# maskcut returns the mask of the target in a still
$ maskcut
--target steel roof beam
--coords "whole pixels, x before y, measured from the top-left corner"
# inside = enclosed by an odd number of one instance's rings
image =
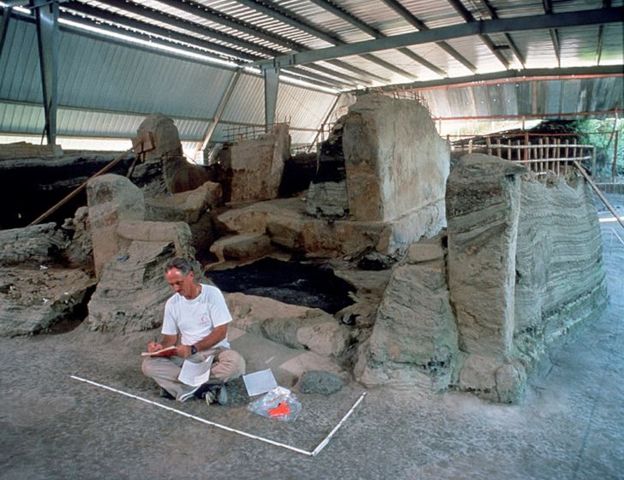
[[[254,51],[270,57],[280,54],[282,52],[244,40],[232,35],[221,32],[212,28],[196,24],[173,15],[164,14],[152,9],[136,5],[120,0],[101,0],[104,4],[157,21],[164,23],[174,23],[184,29],[204,36],[208,36],[221,41],[232,44],[244,49]],[[310,66],[309,69],[314,69],[333,76],[341,78],[341,81],[336,81],[332,78],[310,72],[293,69],[290,70],[296,72],[300,75],[319,80],[330,85],[348,85],[353,86],[358,85],[360,79],[354,79],[338,72],[334,72],[322,67]]]
[[[328,0],[309,0],[312,2],[356,27],[374,38],[384,38],[387,36],[377,29],[360,20],[349,12],[336,5],[332,2]],[[398,49],[404,55],[431,70],[435,73],[443,77],[448,76],[446,72],[420,56],[406,47],[402,47]]]
[[[215,130],[219,123],[231,96],[241,75],[241,70],[236,70],[232,75],[218,105],[213,117],[210,121],[204,133],[202,142],[197,145],[196,152],[205,150],[209,143]]]
[[[524,69],[526,62],[524,56],[520,51],[509,33],[504,33],[505,38],[511,50],[514,54]],[[495,8],[491,5],[489,0],[481,0],[482,4],[486,7],[491,18],[493,19],[497,19],[499,18]]]
[[[388,83],[390,80],[373,73],[352,65],[344,61],[335,59],[330,59],[326,62],[336,66],[343,69],[354,72],[366,77],[376,79],[383,83]],[[311,49],[307,49],[304,51],[308,51]],[[367,80],[366,83],[370,83]]]
[[[389,92],[399,90],[424,90],[440,88],[459,88],[476,85],[486,85],[490,83],[505,83],[558,80],[575,80],[591,78],[618,77],[624,77],[623,65],[604,65],[606,66],[576,67],[571,67],[555,70],[547,68],[516,70],[503,71],[467,76],[416,82],[406,84],[378,87],[374,90]]]
[[[303,44],[284,38],[269,31],[206,6],[192,1],[168,0],[159,0],[159,2],[216,23],[232,28],[241,32],[272,43],[293,51],[298,51],[311,50]],[[320,66],[315,66],[319,71],[331,74],[350,81],[354,81],[366,84],[372,83],[370,79],[372,77],[382,81],[387,81],[387,79],[376,77],[370,73],[352,66],[345,62],[339,62],[335,64],[343,69],[359,75],[359,77],[353,77],[339,73],[334,70],[330,70]]]
[[[9,21],[11,17],[11,13],[12,7],[4,7],[2,14],[2,21],[0,25],[0,58],[2,53],[4,45],[8,28]]]
[[[278,65],[284,66],[289,65],[303,64],[390,49],[406,46],[437,42],[438,41],[483,34],[488,34],[590,25],[595,25],[622,22],[624,18],[623,9],[615,8],[608,8],[556,14],[484,20],[442,27],[419,32],[413,32],[389,37],[303,52],[282,55],[269,60],[265,60],[254,63],[261,66]]]
[[[235,0],[240,4],[257,11],[293,27],[310,35],[323,40],[335,46],[341,46],[348,45],[337,37],[309,24],[303,19],[289,12],[287,13],[282,11],[273,5],[269,6],[257,0]],[[373,55],[361,55],[366,59],[383,67],[408,78],[415,78],[412,74],[408,73],[389,63]]]
[[[483,34],[479,34],[478,36],[495,57],[499,60],[506,69],[510,68],[509,60],[504,56],[494,44],[490,38]],[[467,23],[473,23],[477,21],[472,14],[463,4],[460,0],[447,0],[450,5],[462,16]]]
[[[236,2],[249,8],[279,21],[306,33],[316,38],[318,38],[332,45],[339,45],[342,43],[340,39],[316,27],[311,25],[289,12],[287,13],[277,9],[274,5],[269,6],[256,0],[236,0]]]
[[[429,27],[423,22],[415,16],[397,0],[382,0],[387,6],[391,8],[419,31],[429,30]],[[476,73],[477,69],[473,64],[450,45],[447,42],[441,41],[435,44],[467,68],[474,73]]]
[[[207,37],[236,46],[240,48],[261,53],[267,56],[274,56],[278,51],[243,40],[238,37],[216,30],[212,28],[200,25],[172,15],[163,13],[137,4],[120,0],[102,0],[98,3],[108,6],[152,20],[162,23],[169,24],[196,34]],[[73,9],[75,5],[81,2],[72,1],[65,4]]]
[[[262,57],[226,47],[189,35],[170,30],[138,20],[136,20],[76,2],[67,5],[71,10],[95,17],[120,26],[144,31],[148,33],[176,40],[190,45],[197,48],[213,50],[231,57],[252,61],[261,59]],[[312,69],[325,73],[331,76],[321,75],[296,68],[289,69],[303,79],[307,78],[320,81],[323,85],[333,88],[342,88],[346,86],[356,86],[360,83],[359,79],[354,79],[348,76],[320,66],[311,66]],[[337,81],[336,78],[343,78]]]
[[[550,29],[549,32],[553,46],[554,51],[557,61],[559,69],[561,66],[560,45],[558,31],[555,29]],[[543,7],[545,14],[553,14],[553,8],[551,0],[542,0]]]
[[[184,12],[236,30],[242,33],[253,36],[259,39],[267,41],[284,48],[291,50],[296,50],[301,46],[296,42],[292,41],[271,33],[266,30],[262,29],[205,5],[192,1],[170,0],[157,0],[163,4],[172,7]]]
[[[109,11],[97,8],[78,2],[69,2],[62,6],[62,11],[70,15],[74,16],[73,12],[97,18],[118,26],[143,31],[149,34],[156,35],[192,45],[198,48],[212,50],[228,57],[254,61],[262,57],[221,45],[185,34],[169,30],[152,24],[116,14]]]
[[[600,65],[601,58],[602,54],[603,43],[604,31],[604,26],[600,25],[599,27],[597,43],[596,54],[596,65]],[[611,0],[603,0],[603,8],[611,8]],[[1,52],[1,46],[0,49]]]
[[[251,1],[238,0],[238,3],[277,19],[282,22],[301,29],[301,25],[288,16],[263,5],[257,4]],[[366,78],[373,78],[385,83],[390,80],[362,69],[343,61],[335,60],[328,60],[328,62],[333,64],[338,67],[365,77]],[[298,51],[309,51],[309,48],[297,42],[274,35],[250,24],[238,20],[236,21],[255,31],[261,31],[273,38],[274,37],[276,42],[281,41],[283,46]],[[337,39],[331,37],[328,39],[330,44],[336,45],[341,42]],[[371,83],[367,80],[358,79],[366,83]]]
[[[128,39],[146,40],[146,34],[133,31],[137,29],[147,31],[147,28],[153,29],[155,33],[159,27],[149,25],[138,22],[133,23],[133,27],[129,25],[124,26],[134,30],[127,30],[118,22],[96,25],[98,29],[122,34],[130,39],[114,38],[106,34],[90,30],[85,30],[79,27],[93,28],[94,22],[65,11],[65,15],[61,13],[60,18],[71,21],[74,25],[59,24],[61,30],[76,33],[88,37],[104,40],[111,43],[146,51],[154,51],[149,47],[135,43]],[[173,45],[181,52],[160,51],[161,55],[184,59],[214,67],[216,64],[208,59],[189,58],[181,53],[186,52],[194,54],[205,53],[199,44],[210,43],[191,37],[190,41],[184,39],[184,43],[194,42],[186,46],[176,44],[166,40],[157,39],[147,36],[150,40],[150,44],[156,46],[169,47]],[[287,74],[299,80],[309,82],[313,87],[338,88],[344,88],[345,84],[335,82],[325,77],[317,76],[310,72],[293,67],[288,67]],[[13,10],[12,15],[22,21],[34,23],[34,17],[28,14],[18,13]],[[236,70],[241,65],[219,66],[231,70]],[[242,66],[252,66],[248,62]],[[316,76],[320,80],[313,80]],[[210,44],[211,49],[214,44]]]

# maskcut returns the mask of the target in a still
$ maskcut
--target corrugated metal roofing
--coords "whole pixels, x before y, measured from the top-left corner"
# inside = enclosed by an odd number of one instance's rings
[[[553,116],[561,113],[566,114],[577,112],[597,112],[609,110],[618,105],[620,109],[624,104],[624,93],[620,77],[567,80],[547,80],[520,82],[504,82],[447,89],[428,89],[417,91],[424,100],[434,117],[450,118],[459,117],[505,116],[543,114]]]
[[[324,48],[336,43],[327,41],[325,33],[347,43],[373,39],[373,35],[313,0],[277,0],[258,2],[247,0],[188,0],[178,6],[153,0],[77,0],[61,3],[62,17],[71,9],[91,21],[96,13],[108,18],[101,27],[112,31],[116,19],[131,19],[187,35],[188,41],[169,39],[171,47],[186,47],[185,53],[166,53],[151,46],[131,46],[122,39],[102,39],[101,34],[85,34],[63,29],[60,36],[59,65],[59,131],[70,135],[123,136],[133,133],[142,116],[158,111],[176,119],[184,139],[200,141],[215,113],[234,71],[204,59],[188,58],[189,52],[206,55],[206,42],[266,59],[268,48],[276,52]],[[622,77],[590,83],[533,82],[515,87],[508,84],[429,92],[433,112],[439,116],[456,116],[469,112],[478,115],[509,113],[550,112],[621,107]],[[526,60],[525,68],[556,67],[558,62],[553,37],[559,40],[561,67],[624,64],[622,21],[601,26],[564,27],[552,32],[543,30],[488,35],[496,50],[510,62],[511,68],[523,68],[509,46],[510,37]],[[9,26],[0,64],[0,132],[40,132],[43,126],[40,106],[42,99],[35,29],[33,24],[15,20]],[[369,83],[359,82],[361,87],[435,79],[440,75],[394,48],[373,53],[375,57],[356,55],[341,58],[342,65],[327,61],[317,63],[325,69],[353,77],[368,77]],[[289,120],[298,140],[311,139],[335,100],[338,88],[332,93],[281,82],[275,119]],[[264,119],[264,85],[261,77],[244,73],[241,77],[221,118],[227,127],[263,125]],[[416,31],[414,25],[381,0],[332,0],[334,5],[385,37]],[[537,16],[546,13],[542,0],[489,0],[493,15],[483,0],[462,0],[462,4],[476,20]],[[466,23],[463,17],[449,3],[426,0],[401,0],[400,4],[429,29]],[[480,37],[472,36],[446,40],[456,51],[482,73],[504,71],[504,66]],[[439,44],[426,43],[406,47],[451,77],[471,75],[471,71]],[[603,0],[553,0],[552,5],[554,14],[603,8]],[[206,19],[199,9],[191,12],[184,5],[207,8],[243,25],[237,28],[216,18]],[[215,131],[215,141],[223,137],[221,126]],[[612,7],[622,7],[624,0],[613,0]],[[201,46],[190,47],[194,39],[203,42]],[[214,31],[230,35],[220,40]],[[155,20],[153,14],[167,15]],[[224,52],[220,58],[231,58]]]

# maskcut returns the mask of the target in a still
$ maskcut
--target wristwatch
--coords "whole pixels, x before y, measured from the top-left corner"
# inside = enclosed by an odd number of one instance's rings
[[[191,355],[193,355],[197,353],[198,351],[197,347],[195,345],[191,345]]]

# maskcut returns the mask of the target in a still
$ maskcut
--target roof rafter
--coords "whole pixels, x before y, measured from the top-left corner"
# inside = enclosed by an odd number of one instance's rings
[[[332,45],[337,46],[349,45],[337,37],[328,33],[315,26],[308,23],[303,19],[295,15],[291,12],[280,9],[275,5],[270,6],[258,0],[235,0],[240,4],[287,24],[301,31],[303,31]],[[415,78],[413,75],[381,59],[374,55],[366,54],[361,54],[362,57],[385,68],[401,75],[407,78]]]
[[[558,32],[556,28],[550,28],[549,31],[554,51],[557,61],[558,67],[561,68],[561,54],[559,37]],[[542,0],[543,7],[545,14],[552,14],[554,13],[552,4],[552,0]]]
[[[429,30],[429,27],[422,21],[415,16],[397,0],[382,0],[387,6],[391,8],[419,31]],[[445,41],[435,42],[435,44],[467,68],[474,73],[476,73],[477,69],[473,64],[450,45]]]
[[[178,32],[169,30],[159,26],[117,14],[79,2],[71,1],[61,5],[61,11],[73,16],[80,14],[100,19],[112,24],[117,24],[121,27],[144,31],[144,32],[162,37],[167,37],[177,41],[187,43],[192,40],[193,44],[203,49],[211,50],[222,54],[232,59],[242,59],[250,61],[255,61],[262,57],[202,39]]]
[[[536,30],[554,28],[604,24],[622,22],[624,18],[624,12],[618,8],[604,8],[598,9],[545,15],[482,20],[468,23],[464,23],[417,32],[413,32],[389,37],[304,52],[283,55],[272,59],[256,62],[260,66],[269,67],[309,63],[324,60],[385,50],[404,46],[431,43],[438,41],[483,34],[491,34],[508,32]]]
[[[602,54],[603,45],[604,31],[604,26],[600,24],[599,28],[596,51],[596,65],[600,65],[601,58]],[[611,0],[603,0],[603,8],[610,8],[612,5]]]
[[[190,0],[185,1],[177,0],[159,0],[160,3],[200,17],[218,24],[223,25],[259,39],[261,39],[294,51],[301,51],[310,50],[306,46],[298,42],[288,39],[264,29],[217,10]],[[335,66],[359,75],[355,78],[345,75],[341,75],[334,70],[330,70],[317,65],[318,71],[330,72],[335,75],[345,79],[356,80],[361,83],[367,84],[371,83],[370,79],[374,78],[381,81],[387,81],[387,79],[375,76],[367,72],[342,61],[334,61]]]
[[[505,32],[504,35],[511,50],[519,61],[523,68],[525,68],[526,61],[523,54],[520,51],[510,34]],[[489,14],[492,19],[497,19],[499,18],[496,10],[491,4],[489,0],[481,0],[481,1],[488,11]]]
[[[156,35],[160,37],[169,38],[199,49],[216,51],[229,56],[241,58],[250,61],[258,60],[262,58],[256,55],[245,53],[185,34],[173,31],[145,22],[133,19],[77,2],[67,2],[61,7],[64,13],[74,16],[76,12],[103,20],[110,23],[114,28],[115,24],[122,29],[131,29],[143,31],[149,34]],[[323,85],[332,88],[341,88],[348,85],[353,86],[357,83],[344,82],[297,68],[289,68],[290,72],[300,79],[308,81],[316,81]],[[184,49],[184,46],[176,45],[176,48]],[[71,21],[77,21],[73,17]]]
[[[358,28],[374,38],[384,38],[388,36],[377,29],[364,22],[349,12],[338,6],[329,0],[309,0],[313,3],[328,11]],[[424,66],[440,76],[444,77],[448,76],[447,72],[428,61],[408,48],[406,47],[400,47],[397,50],[409,58]]]
[[[480,33],[478,36],[492,53],[502,64],[507,69],[509,69],[510,65],[509,61],[500,51],[488,36]],[[460,0],[446,0],[462,17],[468,23],[473,23],[477,21],[470,11],[466,8]]]
[[[74,1],[63,3],[62,8],[67,8],[112,22],[119,22],[135,28],[147,31],[160,36],[169,37],[185,43],[200,43],[204,48],[217,49],[228,55],[235,56],[251,61],[256,60],[261,57],[232,49],[226,50],[217,44],[185,34],[170,30],[113,13]],[[349,85],[354,86],[368,82],[359,78],[355,78],[327,68],[320,65],[311,65],[306,68],[325,74],[320,76],[306,70],[298,72],[314,79],[339,85]],[[237,44],[249,50],[255,50],[271,57],[282,52],[259,46],[247,41],[239,40]],[[202,34],[204,28],[210,30],[204,35],[209,36],[213,30],[206,27],[185,22],[184,29],[189,24],[195,33]],[[160,19],[158,12],[146,11],[149,15],[145,18]],[[116,6],[121,3],[117,0],[103,0],[105,4]],[[143,12],[139,9],[127,10],[143,16]]]

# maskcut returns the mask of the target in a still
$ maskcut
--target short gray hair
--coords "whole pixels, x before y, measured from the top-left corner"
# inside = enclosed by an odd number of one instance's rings
[[[195,276],[198,280],[200,279],[202,274],[200,265],[196,260],[180,257],[176,257],[169,260],[165,267],[165,273],[169,271],[174,268],[179,270],[185,276],[193,272]]]

